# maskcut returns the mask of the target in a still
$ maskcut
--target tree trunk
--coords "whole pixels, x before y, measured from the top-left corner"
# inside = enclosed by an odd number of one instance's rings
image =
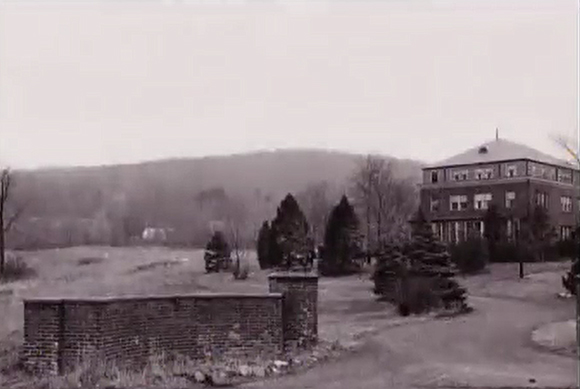
[[[2,192],[0,199],[0,275],[4,275],[5,265],[5,242],[4,219],[4,197]]]

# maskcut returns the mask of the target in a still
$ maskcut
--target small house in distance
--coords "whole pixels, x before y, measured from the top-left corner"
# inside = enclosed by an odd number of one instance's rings
[[[463,240],[472,232],[483,234],[485,230],[483,218],[492,201],[506,217],[505,229],[509,239],[513,239],[520,226],[520,221],[530,214],[537,205],[546,209],[551,224],[555,229],[561,240],[569,237],[575,224],[579,209],[579,194],[576,188],[580,185],[580,172],[574,164],[556,158],[524,145],[496,137],[493,141],[487,142],[438,163],[423,168],[423,181],[420,192],[421,207],[427,218],[432,223],[435,234],[444,242],[457,242]]]

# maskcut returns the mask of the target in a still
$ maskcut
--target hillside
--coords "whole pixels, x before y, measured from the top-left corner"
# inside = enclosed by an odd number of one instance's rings
[[[232,201],[246,211],[246,219],[255,229],[264,219],[272,217],[276,206],[287,192],[299,194],[313,185],[324,183],[326,195],[332,201],[348,189],[350,177],[365,156],[338,152],[314,150],[283,150],[224,156],[153,161],[128,165],[68,168],[54,168],[14,172],[14,197],[17,203],[26,205],[26,210],[16,230],[11,235],[12,246],[52,246],[75,244],[108,243],[126,244],[126,238],[117,241],[119,236],[138,236],[145,226],[161,226],[174,228],[176,242],[202,242],[205,238],[209,221],[227,219]],[[416,182],[420,179],[420,162],[394,159],[397,176]]]

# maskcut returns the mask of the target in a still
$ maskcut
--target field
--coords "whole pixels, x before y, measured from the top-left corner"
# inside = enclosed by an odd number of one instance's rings
[[[470,291],[470,303],[477,309],[471,315],[447,319],[437,319],[431,316],[400,318],[388,304],[377,302],[371,293],[372,285],[367,273],[350,277],[320,280],[319,305],[320,337],[354,347],[353,351],[304,373],[247,385],[252,387],[285,388],[311,387],[322,388],[402,388],[468,386],[476,388],[491,387],[572,387],[576,379],[576,360],[571,354],[572,345],[567,345],[568,351],[556,353],[533,343],[532,332],[546,323],[568,321],[574,317],[574,301],[556,298],[561,291],[560,278],[567,263],[525,265],[528,276],[523,280],[517,280],[517,266],[512,264],[492,265],[490,273],[459,279]],[[31,296],[89,296],[185,293],[214,291],[267,292],[267,273],[259,270],[255,258],[250,255],[251,274],[248,280],[236,281],[227,273],[205,275],[202,251],[145,247],[140,248],[78,247],[67,249],[21,253],[38,274],[31,279],[0,285],[0,304],[3,315],[0,330],[0,364],[7,375],[16,358],[18,345],[22,342],[22,299]]]

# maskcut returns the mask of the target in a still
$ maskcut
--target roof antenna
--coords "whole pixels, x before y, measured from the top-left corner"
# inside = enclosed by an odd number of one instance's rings
[[[496,128],[496,140],[499,140],[499,131],[497,127]]]

